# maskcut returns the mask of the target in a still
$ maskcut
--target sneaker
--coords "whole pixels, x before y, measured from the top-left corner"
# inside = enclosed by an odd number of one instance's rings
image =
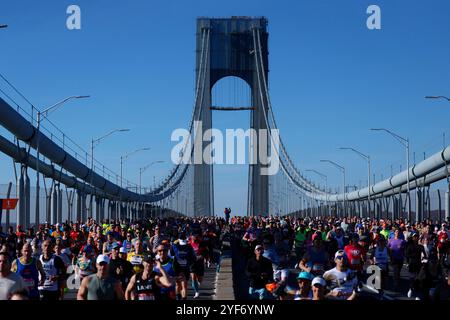
[[[408,299],[409,298],[412,298],[412,290],[410,289],[407,294]]]
[[[199,292],[196,292],[193,298],[196,299],[200,296]]]

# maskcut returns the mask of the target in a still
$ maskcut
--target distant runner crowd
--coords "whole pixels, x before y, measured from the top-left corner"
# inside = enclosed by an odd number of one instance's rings
[[[364,289],[374,291],[381,299],[389,290],[417,300],[449,300],[450,247],[448,222],[437,223],[429,220],[411,225],[403,220],[322,217],[306,218],[282,217],[230,217],[231,209],[225,209],[225,218],[211,217],[153,218],[134,222],[105,220],[100,223],[90,218],[85,222],[69,222],[53,225],[44,222],[35,229],[23,230],[21,226],[0,234],[0,300],[62,300],[70,289],[75,289],[77,300],[187,300],[189,284],[192,288],[193,298],[197,300],[205,269],[217,267],[220,262],[221,247],[226,236],[238,243],[239,253],[245,257],[245,273],[249,282],[248,294],[251,299],[310,300],[353,300],[362,297]]]
[[[32,228],[25,231],[19,224],[15,231],[12,227],[0,236],[0,300],[62,300],[70,289],[77,289],[77,300],[112,300],[116,299],[137,300],[185,300],[188,296],[188,283],[190,279],[195,299],[199,297],[199,290],[206,268],[213,268],[219,263],[221,234],[225,224],[224,219],[208,217],[206,218],[182,218],[152,219],[131,223],[123,221],[105,221],[98,223],[91,218],[84,223],[67,223],[52,225],[45,223],[38,226],[37,231]]]
[[[340,219],[336,218],[280,218],[276,217],[268,218],[259,217],[251,219],[232,218],[233,233],[242,233],[241,246],[243,252],[247,257],[246,273],[249,278],[249,296],[254,299],[334,300],[351,300],[362,298],[365,291],[375,295],[376,299],[392,299],[393,295],[418,300],[449,300],[450,277],[449,222],[440,223],[429,220],[414,224],[407,223],[403,220],[376,219],[352,217]],[[391,295],[385,295],[389,289]]]

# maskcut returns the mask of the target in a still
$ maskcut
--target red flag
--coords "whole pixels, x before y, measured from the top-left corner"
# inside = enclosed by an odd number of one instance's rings
[[[2,209],[7,210],[11,210],[15,209],[18,201],[18,199],[1,199]]]

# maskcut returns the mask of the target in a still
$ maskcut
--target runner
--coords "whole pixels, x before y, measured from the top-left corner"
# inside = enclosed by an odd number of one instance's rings
[[[324,247],[322,240],[322,236],[320,232],[314,234],[312,238],[313,240],[313,246],[308,248],[307,251],[298,265],[298,268],[305,272],[309,272],[316,276],[322,275],[328,266],[329,257],[327,252]]]
[[[173,280],[169,279],[165,269],[161,266],[161,262],[157,259],[155,263],[155,259],[150,255],[143,258],[143,265],[144,267],[143,271],[132,276],[125,293],[126,300],[142,300],[146,301],[151,300],[161,300],[161,287],[169,287],[173,285]],[[158,269],[160,273],[155,272],[153,268],[154,266]]]
[[[207,245],[203,240],[201,234],[193,235],[189,241],[189,243],[192,247],[194,251],[196,258],[190,269],[190,272],[192,287],[194,291],[194,299],[198,298],[200,294],[199,292],[199,288],[204,276],[205,268],[205,257],[207,254],[208,249]]]
[[[326,282],[322,277],[315,277],[312,281],[311,285],[312,287],[312,300],[326,300],[325,296]]]
[[[22,277],[27,288],[28,292],[28,296],[30,300],[39,300],[40,298],[38,287],[39,285],[43,286],[45,279],[45,273],[42,266],[41,261],[32,257],[32,252],[31,245],[27,243],[23,246],[22,251],[22,256],[14,260],[12,264],[11,271],[16,273]],[[38,280],[40,276],[41,280]]]
[[[93,274],[96,272],[95,265],[95,255],[91,246],[87,245],[88,246],[85,246],[82,252],[75,262],[75,266],[76,274],[80,279],[82,282],[84,278]]]
[[[356,289],[358,284],[358,280],[356,274],[351,270],[347,268],[348,260],[344,250],[338,250],[335,255],[335,259],[336,267],[332,269],[325,272],[323,277],[327,282],[330,286],[331,291],[326,297],[331,299],[344,300],[354,300],[357,296]]]
[[[45,280],[42,286],[38,287],[40,294],[42,300],[59,300],[61,297],[61,291],[62,284],[65,280],[65,274],[66,276],[65,267],[63,261],[53,253],[53,247],[50,240],[43,241],[42,248],[43,253],[40,257],[40,261],[42,265],[43,269],[45,273]]]
[[[264,250],[261,245],[257,245],[255,248],[253,257],[249,259],[246,268],[246,274],[249,278],[250,281],[249,294],[252,299],[260,299],[258,300],[268,299],[272,298],[266,288],[266,284],[273,283],[273,275],[272,262],[268,259],[263,256]]]
[[[302,270],[297,277],[297,281],[299,288],[295,293],[294,298],[294,300],[311,300],[313,296],[312,293],[311,288],[311,284],[312,280],[314,277],[311,273],[303,271]]]
[[[15,293],[21,291],[26,290],[27,286],[22,277],[18,274],[11,271],[11,261],[9,255],[5,252],[0,252],[0,300],[7,300],[11,298]]]
[[[177,243],[174,243],[171,248],[171,256],[174,257],[174,264],[173,266],[177,276],[177,289],[178,299],[185,300],[187,299],[187,283],[190,276],[190,272],[193,265],[197,259],[194,251],[191,245],[188,244],[186,238],[186,234],[182,233],[179,238]]]
[[[157,247],[157,253],[156,260],[161,262],[161,266],[165,271],[168,277],[176,279],[176,273],[174,269],[174,259],[168,256],[168,245],[162,244]],[[176,300],[176,282],[173,282],[171,286],[167,287],[161,287],[161,300]],[[153,270],[157,273],[161,273],[158,267],[156,265]]]
[[[109,276],[108,266],[110,261],[109,256],[101,254],[97,257],[96,262],[97,273],[84,278],[78,291],[77,300],[124,300],[124,295],[120,281],[119,281],[114,278]]]
[[[148,253],[144,251],[142,244],[142,240],[138,238],[134,243],[134,251],[131,251],[133,252],[127,254],[127,260],[132,264],[134,275],[143,271],[143,266],[142,262],[144,257],[149,254],[146,254]]]
[[[377,246],[371,249],[368,254],[369,261],[371,265],[375,265],[379,267],[381,271],[381,277],[380,282],[381,290],[385,289],[388,278],[389,268],[388,269],[389,263],[389,252],[386,246],[386,240],[383,236],[378,239]]]
[[[118,243],[112,244],[112,251],[110,259],[109,268],[109,275],[115,279],[120,281],[122,285],[122,289],[125,290],[133,274],[133,267],[131,263],[124,258],[124,259],[120,257],[119,249],[120,250],[124,249]]]
[[[398,287],[400,279],[400,273],[403,266],[404,260],[404,254],[406,242],[400,238],[400,235],[403,235],[398,227],[394,229],[394,234],[393,238],[389,239],[388,245],[390,256],[391,261],[391,265],[393,269],[393,278],[394,282],[393,283],[394,287]]]

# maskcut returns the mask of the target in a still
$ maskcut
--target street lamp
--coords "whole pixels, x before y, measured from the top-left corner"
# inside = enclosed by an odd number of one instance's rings
[[[139,169],[139,183],[140,193],[142,193],[142,174],[150,167],[155,164],[160,163],[164,163],[164,161],[155,161],[151,163],[144,167]]]
[[[47,108],[42,111],[37,110],[37,123],[36,138],[37,136],[36,149],[37,154],[36,161],[36,173],[37,177],[36,186],[36,205],[35,216],[36,220],[35,222],[37,225],[39,218],[39,195],[40,191],[39,184],[39,159],[40,133],[39,135],[41,121],[43,117],[44,118],[48,117],[49,113],[55,110],[62,105],[70,100],[76,99],[80,99],[89,98],[89,95],[84,95],[80,96],[71,96],[66,98]]]
[[[117,132],[127,132],[131,130],[129,129],[117,129],[113,130],[101,137],[97,139],[92,138],[91,143],[91,170],[94,171],[94,150],[95,146],[98,146],[101,141],[102,140],[113,134]]]
[[[140,151],[147,151],[151,149],[149,148],[140,148],[124,156],[121,156],[121,162],[120,166],[121,176],[121,182],[120,180],[121,187],[122,189],[123,172],[123,160],[125,160],[132,155]]]
[[[353,148],[349,147],[342,147],[339,149],[344,150],[350,150],[356,153],[366,160],[367,160],[368,166],[368,207],[369,215],[370,217],[371,207],[371,203],[370,205],[371,197],[371,192],[370,188],[371,182],[370,183],[371,169],[371,163],[370,156],[368,155],[366,155],[359,151]]]
[[[344,217],[346,214],[346,204],[345,200],[346,196],[345,183],[345,168],[334,162],[330,160],[319,160],[322,162],[327,162],[332,164],[336,167],[342,171],[343,175],[343,196],[343,205]]]
[[[306,172],[313,172],[325,179],[325,185],[326,205],[327,206],[326,210],[328,211],[328,203],[329,197],[328,199],[327,184],[327,177],[326,175],[319,172],[315,170],[311,169],[307,169]],[[320,208],[320,204],[319,202],[319,206]]]
[[[379,128],[375,129],[370,129],[373,131],[384,131],[388,133],[392,136],[403,145],[406,149],[406,153],[407,153],[406,157],[407,165],[407,188],[408,208],[408,220],[410,223],[411,219],[411,209],[410,192],[409,171],[410,167],[409,162],[410,162],[409,155],[409,147],[410,149],[409,142],[409,138],[404,138],[394,133],[389,130],[382,128]]]
[[[445,96],[427,96],[424,98],[429,99],[444,99],[448,101],[450,101],[450,98],[449,98]]]

